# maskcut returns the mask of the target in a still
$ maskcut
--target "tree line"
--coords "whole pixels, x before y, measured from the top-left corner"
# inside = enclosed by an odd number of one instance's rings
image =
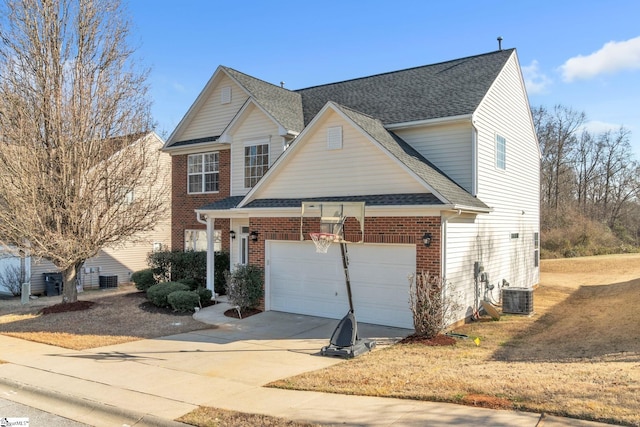
[[[557,105],[550,109],[543,106],[532,108],[532,113],[541,151],[541,219],[542,245],[548,256],[570,256],[620,252],[635,250],[640,246],[640,164],[634,156],[630,142],[631,131],[622,126],[615,130],[609,130],[597,133],[584,128],[587,120],[586,114],[562,105]]]

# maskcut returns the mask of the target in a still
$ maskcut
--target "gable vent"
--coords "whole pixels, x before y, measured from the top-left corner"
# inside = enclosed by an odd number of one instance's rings
[[[227,104],[231,102],[231,86],[227,86],[222,88],[221,95],[221,104]]]
[[[342,143],[343,145],[342,136],[342,126],[338,126],[334,127],[327,128],[327,150],[335,150],[342,149]]]

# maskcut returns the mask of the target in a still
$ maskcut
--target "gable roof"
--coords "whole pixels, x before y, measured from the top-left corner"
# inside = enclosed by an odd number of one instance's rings
[[[376,141],[390,154],[396,158],[410,170],[422,179],[443,202],[457,206],[482,209],[489,209],[488,206],[461,187],[407,143],[395,134],[386,130],[381,121],[343,106],[333,104],[359,127]]]
[[[301,95],[283,88],[248,75],[228,67],[220,66],[224,71],[240,85],[249,92],[251,97],[261,106],[278,122],[286,129],[298,133],[303,129],[302,102]]]
[[[292,91],[245,74],[230,67],[220,66],[180,123],[168,139],[165,148],[182,146],[204,142],[216,141],[219,135],[184,141],[173,140],[180,128],[186,124],[213,84],[214,77],[221,72],[229,76],[277,122],[288,132],[300,133],[330,100],[336,103],[378,119],[384,125],[396,124],[440,118],[470,115],[475,111],[515,49],[507,49],[445,62],[301,89]]]
[[[283,168],[288,159],[296,153],[314,127],[329,110],[335,111],[379,145],[386,154],[393,158],[418,179],[422,181],[426,192],[430,191],[434,196],[419,199],[429,205],[448,205],[456,209],[468,209],[486,212],[490,210],[488,206],[462,188],[398,136],[385,129],[382,123],[378,120],[343,106],[328,102],[294,142],[292,146],[279,157],[273,165],[241,201],[234,199],[235,207],[257,207],[278,206],[288,199],[259,198],[260,189],[267,186],[279,169]],[[405,203],[407,198],[396,198],[386,195],[397,203]],[[222,208],[222,204],[217,204],[216,209]],[[261,201],[268,200],[268,204]]]
[[[302,97],[305,126],[329,100],[377,118],[384,124],[401,123],[470,114],[474,112],[515,49],[508,49],[460,59],[335,83],[302,89],[297,91]]]

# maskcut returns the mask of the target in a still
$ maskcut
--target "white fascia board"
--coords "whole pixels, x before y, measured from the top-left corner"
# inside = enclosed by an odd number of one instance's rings
[[[289,131],[284,128],[271,114],[264,109],[254,97],[250,96],[245,102],[238,112],[234,116],[233,118],[225,128],[221,134],[220,139],[222,142],[229,143],[232,141],[231,133],[247,111],[252,104],[256,109],[257,108],[271,120],[278,127],[280,136],[289,135]]]
[[[167,153],[172,156],[179,155],[201,153],[207,151],[211,151],[226,150],[230,148],[229,144],[223,143],[218,142],[220,141],[213,141],[209,142],[199,143],[190,144],[182,146],[175,147],[163,148],[162,151]]]
[[[186,113],[166,141],[164,149],[170,148],[170,144],[174,142],[176,137],[190,121],[192,117],[200,107],[202,103],[204,103],[215,84],[215,82],[222,73],[227,74],[223,69],[222,66],[218,66],[213,74]]]
[[[464,122],[472,120],[472,114],[461,115],[422,120],[407,122],[395,123],[384,125],[385,128],[389,130],[405,129],[417,127],[438,125],[443,124],[449,124],[459,122]]]

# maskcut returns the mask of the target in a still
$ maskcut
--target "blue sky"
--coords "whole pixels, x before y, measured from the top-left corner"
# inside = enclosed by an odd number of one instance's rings
[[[559,103],[586,113],[591,130],[597,131],[624,126],[632,132],[631,140],[636,159],[640,157],[640,0],[533,1],[523,0],[445,1],[325,1],[303,0],[296,1],[130,0],[128,7],[133,23],[133,42],[137,43],[139,60],[151,68],[150,83],[154,104],[153,111],[160,135],[168,136],[187,111],[218,65],[225,65],[275,84],[284,81],[287,88],[296,89],[449,60],[497,50],[497,36],[503,36],[503,48],[516,48],[526,82],[531,105],[551,107]]]

